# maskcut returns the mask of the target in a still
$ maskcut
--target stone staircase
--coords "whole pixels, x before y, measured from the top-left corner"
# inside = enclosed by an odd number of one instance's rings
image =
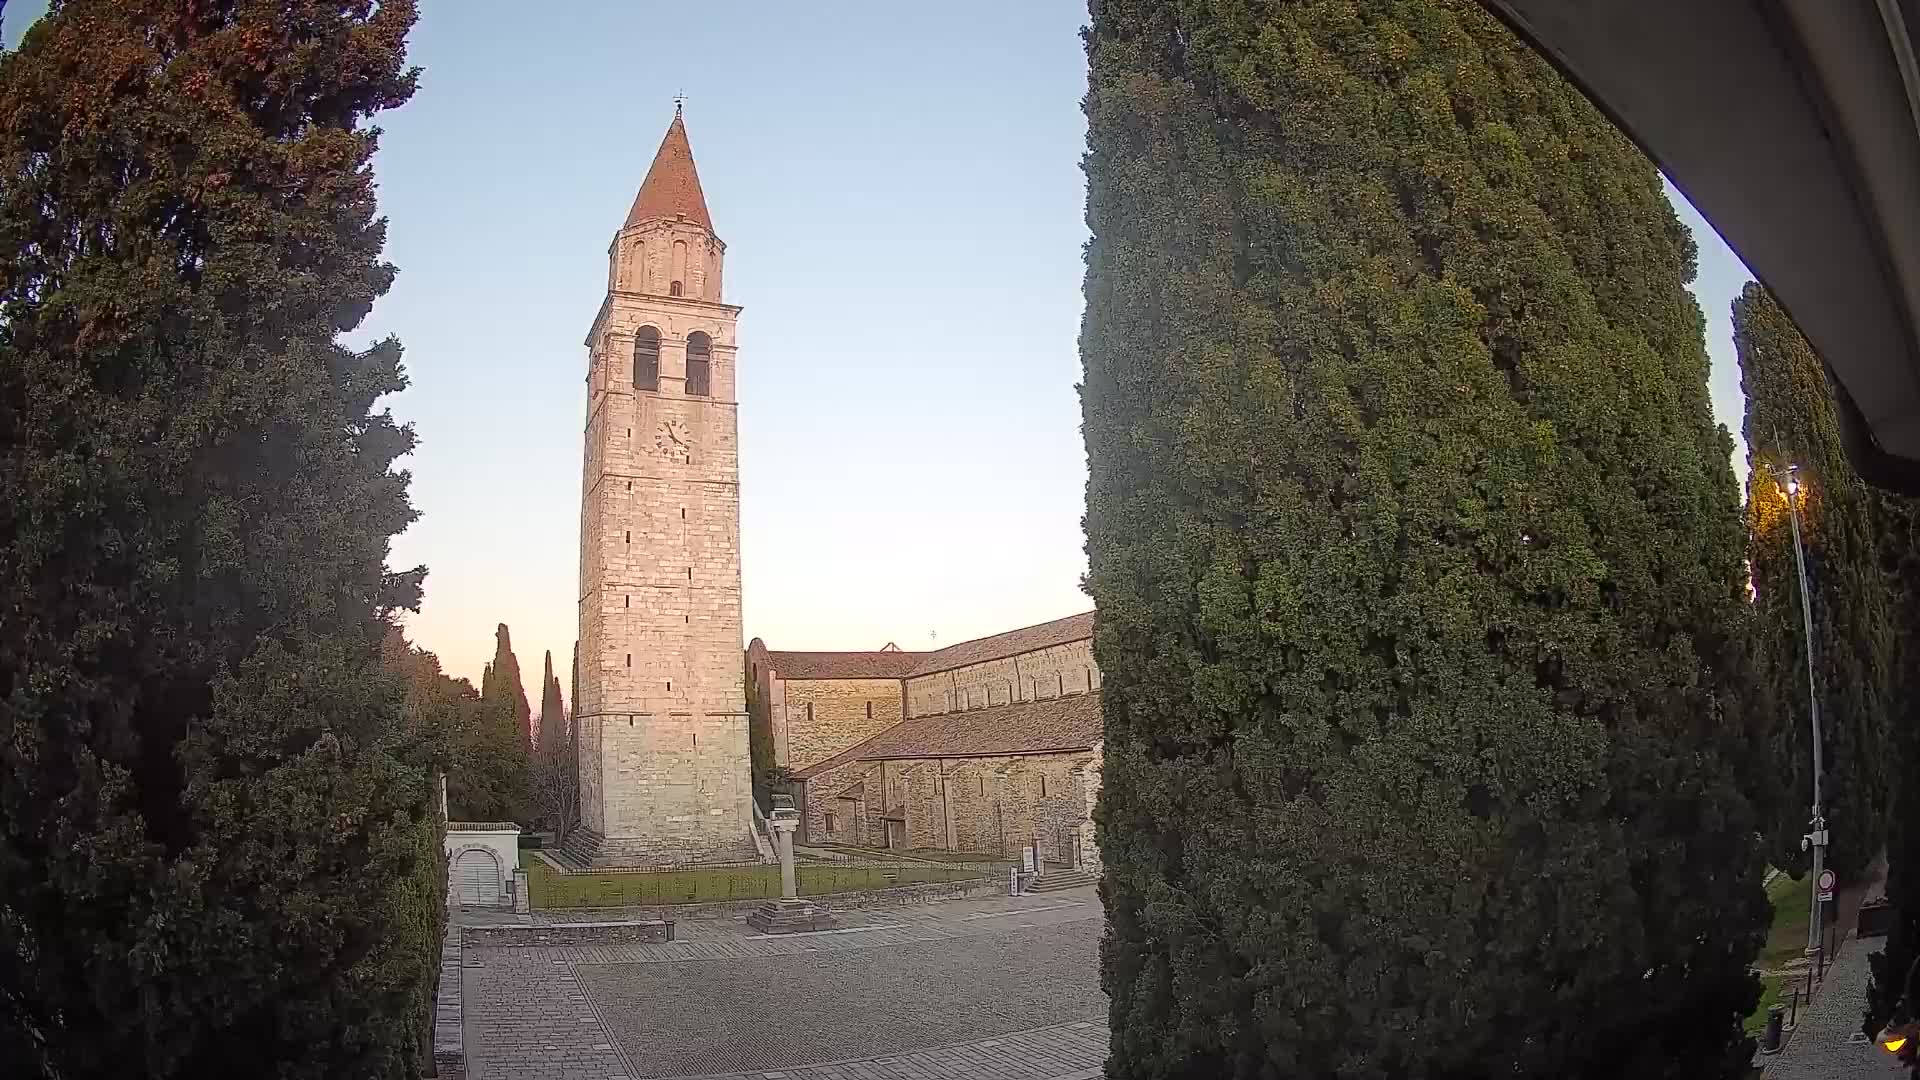
[[[1073,869],[1056,866],[1051,866],[1046,869],[1045,873],[1025,884],[1022,891],[1029,893],[1042,893],[1062,891],[1097,884],[1098,877],[1081,869]]]

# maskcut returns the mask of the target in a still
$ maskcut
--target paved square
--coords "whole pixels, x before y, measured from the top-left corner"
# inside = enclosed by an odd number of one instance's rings
[[[1105,1000],[1098,987],[1097,919],[1046,927],[1015,928],[951,939],[799,956],[658,963],[577,966],[580,987],[593,999],[613,1036],[640,1077],[675,1077],[781,1068],[907,1052],[1105,1016]]]
[[[692,1076],[752,1080],[781,1072],[786,1080],[1080,1080],[1097,1076],[1106,1051],[1105,1000],[1098,989],[1097,944],[1102,922],[1098,900],[1090,889],[1046,896],[959,901],[847,915],[849,926],[834,931],[769,937],[751,932],[736,918],[695,919],[680,940],[662,944],[467,946],[460,953],[469,1080],[620,1080]]]

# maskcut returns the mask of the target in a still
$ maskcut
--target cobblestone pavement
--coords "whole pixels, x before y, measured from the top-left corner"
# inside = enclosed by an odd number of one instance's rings
[[[465,950],[463,964],[463,1025],[469,1080],[610,1080],[631,1075],[570,967],[561,962],[511,971],[485,963],[488,954],[507,951],[533,952],[542,950]]]
[[[1894,1080],[1906,1075],[1886,1053],[1865,1038],[1860,1029],[1866,1004],[1869,969],[1868,956],[1882,948],[1882,940],[1861,941],[1849,938],[1833,963],[1812,1005],[1806,1008],[1782,1052],[1770,1060],[1762,1058],[1764,1080]]]
[[[954,902],[846,913],[835,931],[771,937],[754,933],[736,918],[694,919],[680,924],[681,940],[666,944],[587,947],[468,947],[463,980],[469,1069],[472,1080],[590,1080],[783,1073],[794,1080],[905,1080],[976,1076],[993,1080],[1061,1080],[1097,1076],[1105,1053],[1104,999],[1097,988],[1098,902],[1091,889],[1043,896]]]

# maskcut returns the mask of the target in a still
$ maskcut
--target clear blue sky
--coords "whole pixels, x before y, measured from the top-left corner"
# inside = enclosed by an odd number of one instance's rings
[[[412,492],[423,518],[394,544],[396,565],[428,564],[427,601],[408,632],[456,674],[478,678],[496,622],[509,622],[528,682],[550,648],[563,684],[574,632],[585,331],[605,291],[605,253],[684,90],[688,129],[716,230],[728,244],[727,301],[743,305],[739,359],[745,630],[776,648],[927,648],[1082,610],[1084,463],[1077,396],[1084,201],[1081,0],[979,0],[966,4],[704,2],[700,4],[578,0],[540,11],[504,0],[425,0],[411,55],[425,69],[416,99],[388,116],[376,168],[399,280],[360,336],[394,333],[403,340],[412,386],[390,403],[419,433]],[[1677,199],[1702,248],[1698,294],[1708,320],[1716,412],[1737,436],[1741,407],[1728,327],[1728,304],[1748,275],[1714,234]],[[11,44],[45,2],[12,0],[5,26]]]

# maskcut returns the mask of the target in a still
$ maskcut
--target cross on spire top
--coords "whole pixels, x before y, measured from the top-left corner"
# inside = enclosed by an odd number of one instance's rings
[[[685,102],[687,98],[683,91],[676,94],[673,98],[676,108],[676,118],[680,117]]]

